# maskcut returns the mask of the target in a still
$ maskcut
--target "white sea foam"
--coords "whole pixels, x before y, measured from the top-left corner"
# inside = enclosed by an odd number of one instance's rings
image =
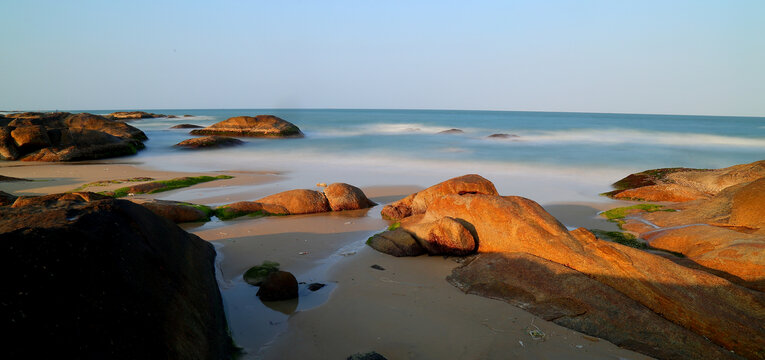
[[[341,137],[371,135],[400,135],[423,134],[436,134],[442,131],[451,129],[453,127],[441,126],[434,126],[417,123],[374,123],[369,124],[339,128],[332,128],[311,132],[314,136],[324,136]],[[483,129],[469,128],[459,128],[467,133],[479,132]]]

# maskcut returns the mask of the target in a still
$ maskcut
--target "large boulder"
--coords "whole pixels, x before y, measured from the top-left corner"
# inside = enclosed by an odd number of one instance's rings
[[[427,252],[412,235],[403,229],[399,228],[400,229],[390,230],[374,235],[367,240],[366,244],[378,251],[387,254],[398,257],[411,256],[418,256]]]
[[[255,201],[262,204],[278,205],[286,209],[291,214],[304,214],[326,212],[331,211],[328,200],[323,193],[311,190],[299,189],[282,192],[268,196]]]
[[[7,160],[46,161],[71,161],[107,158],[134,154],[144,147],[142,141],[147,139],[144,133],[137,129],[124,123],[107,119],[101,116],[84,113],[80,114],[58,113],[15,113],[0,123],[0,159]]]
[[[299,128],[293,124],[278,117],[271,115],[258,115],[253,117],[249,116],[239,116],[230,118],[202,129],[196,129],[191,131],[191,135],[212,135],[235,136],[258,137],[302,137],[303,135]]]
[[[361,189],[351,185],[343,183],[333,183],[326,187],[323,192],[327,199],[330,207],[332,211],[353,210],[361,209],[371,207],[377,204],[368,199]]]
[[[182,141],[173,146],[189,149],[205,149],[214,148],[229,147],[243,144],[244,142],[238,139],[229,137],[219,136],[205,136],[203,137],[193,138]]]
[[[73,201],[0,208],[0,262],[9,269],[2,278],[4,290],[3,303],[5,342],[3,352],[7,358],[25,358],[33,351],[35,357],[50,358],[125,359],[229,359],[234,351],[228,332],[222,301],[215,277],[215,251],[213,246],[142,207],[128,201],[108,199],[89,202]],[[46,346],[40,346],[40,339],[45,339]]]
[[[416,193],[411,194],[405,198],[385,206],[381,211],[381,215],[385,218],[395,220],[401,219],[412,215],[423,214],[427,209],[430,202],[445,195],[454,194],[460,195],[467,194],[475,194],[498,195],[498,192],[492,183],[479,175],[472,174],[462,176],[453,178]]]
[[[658,358],[671,359],[736,359],[735,355],[713,344],[701,336],[667,320],[619,292],[579,272],[554,262],[525,253],[490,253],[479,255],[455,269],[447,279],[451,284],[468,293],[505,301],[544,319],[589,335],[603,338],[619,346]]]

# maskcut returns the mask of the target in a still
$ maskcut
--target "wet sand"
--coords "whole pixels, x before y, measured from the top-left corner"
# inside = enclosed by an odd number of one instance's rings
[[[182,224],[183,228],[213,243],[219,252],[219,280],[232,332],[238,345],[245,349],[244,359],[342,359],[354,353],[374,350],[392,359],[643,359],[647,357],[618,347],[604,340],[590,337],[543,320],[506,303],[463,293],[446,282],[445,278],[458,263],[452,258],[435,257],[397,258],[376,252],[363,243],[369,236],[384,229],[388,224],[379,214],[382,204],[399,199],[422,188],[414,186],[374,186],[362,188],[371,199],[381,204],[372,209],[321,214],[214,221],[202,224]],[[160,180],[183,176],[216,175],[212,173],[184,173],[147,170],[133,164],[102,163],[81,165],[5,163],[0,168],[1,175],[46,181],[0,183],[0,189],[18,195],[28,195],[70,191],[85,183],[142,176]],[[214,181],[172,191],[142,196],[210,204],[249,200],[287,189],[278,183],[286,175],[266,172],[233,173],[235,179]],[[255,295],[257,288],[242,282],[241,275],[246,269],[265,260],[280,262],[282,269],[294,273],[301,284],[299,300],[263,304]],[[596,217],[607,203],[546,204],[547,209],[567,226],[608,229],[613,225]],[[534,340],[527,331],[537,327],[546,334],[544,340]],[[308,290],[307,285],[316,282],[327,285],[315,292]],[[385,270],[372,269],[371,265],[381,265]]]

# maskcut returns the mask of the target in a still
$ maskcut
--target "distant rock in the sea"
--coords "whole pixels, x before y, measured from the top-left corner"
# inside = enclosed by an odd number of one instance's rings
[[[186,114],[184,115],[182,116],[184,117],[193,117],[193,115]]]
[[[116,120],[120,120],[125,121],[140,119],[153,118],[167,117],[166,115],[160,114],[150,113],[142,111],[129,111],[125,112],[114,112],[107,115],[105,117]]]
[[[174,115],[167,115],[165,116],[169,119],[178,118],[178,116]]]
[[[244,142],[238,139],[230,137],[218,136],[204,136],[185,140],[173,146],[189,149],[206,149],[226,147],[234,146],[243,144]]]
[[[189,129],[204,128],[203,126],[191,124],[179,124],[174,126],[173,126],[169,129]]]
[[[134,154],[144,147],[142,141],[147,139],[146,135],[138,129],[119,121],[111,120],[101,116],[85,113],[73,114],[62,112],[55,113],[24,113],[10,114],[0,121],[0,160],[45,161],[71,161],[107,158]]]
[[[254,117],[248,116],[243,116],[233,117],[204,128],[190,131],[192,135],[213,135],[232,136],[255,137],[302,137],[303,135],[299,128],[291,123],[275,116],[271,115],[259,115]]]
[[[87,196],[59,195],[56,202],[36,202],[25,206],[0,208],[0,263],[12,270],[2,274],[5,339],[2,352],[6,358],[27,358],[33,350],[34,357],[80,359],[230,359],[235,349],[229,334],[221,296],[215,275],[215,250],[211,244],[144,208],[128,201],[111,199],[86,201]],[[45,339],[47,346],[40,347],[40,339]]]
[[[438,132],[438,134],[459,134],[464,133],[464,131],[460,129],[459,129],[454,128],[450,129]]]
[[[496,133],[488,136],[487,137],[487,138],[496,139],[506,139],[517,138],[521,137],[519,135],[502,133]]]

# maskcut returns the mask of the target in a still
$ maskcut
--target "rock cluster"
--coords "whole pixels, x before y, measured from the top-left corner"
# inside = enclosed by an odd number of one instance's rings
[[[104,117],[85,113],[73,114],[62,112],[55,113],[24,113],[10,114],[0,120],[0,160],[45,161],[69,161],[107,158],[134,154],[145,146],[141,142],[147,139],[146,135],[138,129],[124,123],[108,119]]]
[[[299,128],[295,125],[278,117],[271,115],[259,115],[255,116],[241,116],[233,117],[201,129],[196,129],[191,131],[191,135],[214,135],[229,136],[252,137],[302,137],[303,135]]]
[[[231,357],[234,349],[228,330],[214,269],[215,253],[213,246],[142,207],[125,200],[102,199],[91,192],[40,197],[25,202],[17,200],[13,207],[0,207],[0,261],[13,272],[4,272],[2,280],[5,293],[2,308],[5,318],[6,341],[3,352],[9,358],[27,358],[32,350],[37,357],[133,359],[146,358],[175,358],[223,359]],[[45,339],[47,346],[39,347],[40,339]]]

